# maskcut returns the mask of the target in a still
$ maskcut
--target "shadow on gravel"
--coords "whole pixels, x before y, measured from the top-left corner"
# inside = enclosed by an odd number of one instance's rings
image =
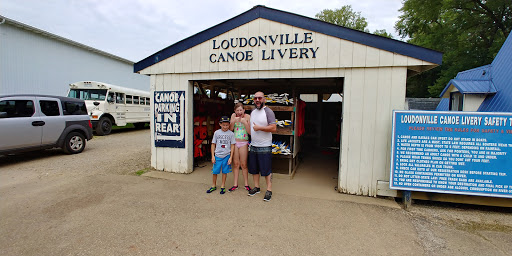
[[[65,154],[61,149],[57,148],[54,149],[40,150],[21,153],[6,155],[0,155],[0,167],[4,167],[9,165],[11,164],[15,164],[21,162],[27,162],[36,160],[44,158],[49,158],[58,156],[65,155]]]
[[[448,208],[464,210],[471,210],[487,212],[510,213],[512,213],[512,208],[506,207],[493,206],[477,205],[472,204],[454,203],[449,202],[431,201],[426,200],[414,199],[412,207],[416,206],[420,206],[434,209],[436,208],[443,209]],[[399,203],[403,202],[401,198],[398,197],[394,199]]]

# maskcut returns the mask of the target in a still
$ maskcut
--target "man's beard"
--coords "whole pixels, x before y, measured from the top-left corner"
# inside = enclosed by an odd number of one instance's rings
[[[265,103],[264,102],[260,102],[262,103],[258,106],[257,104],[256,107],[258,110],[262,108],[263,108]]]

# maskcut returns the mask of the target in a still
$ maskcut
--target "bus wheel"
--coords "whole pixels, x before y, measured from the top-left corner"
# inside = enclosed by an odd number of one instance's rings
[[[146,123],[135,123],[133,124],[136,129],[143,129],[144,128]]]
[[[101,136],[110,134],[112,129],[112,124],[111,120],[107,117],[102,117],[99,121],[96,127],[96,133]]]

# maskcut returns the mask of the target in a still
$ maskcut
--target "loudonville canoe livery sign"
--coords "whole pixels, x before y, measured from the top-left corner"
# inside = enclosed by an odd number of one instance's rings
[[[390,184],[391,189],[473,195],[512,198],[512,113],[506,113],[409,111],[393,111],[393,127]]]
[[[285,34],[265,35],[261,36],[243,37],[232,38],[220,40],[212,40],[212,49],[216,50],[216,49],[220,50],[219,53],[211,53],[208,60],[212,63],[246,61],[251,61],[258,57],[262,60],[289,59],[303,59],[316,58],[319,47],[307,47],[307,45],[313,43],[313,33],[309,32],[305,33]],[[269,49],[262,49],[259,54],[254,52],[254,47],[269,46],[276,47]],[[283,45],[290,47],[282,48]],[[298,47],[299,44],[303,47]]]
[[[185,124],[184,120],[185,116],[185,91],[154,91],[154,139],[155,147],[185,148]]]

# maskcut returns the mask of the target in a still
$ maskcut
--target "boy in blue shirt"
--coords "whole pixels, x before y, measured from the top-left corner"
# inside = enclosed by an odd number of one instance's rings
[[[230,129],[229,131],[230,121],[227,116],[222,116],[220,120],[220,124],[221,128],[214,133],[211,147],[213,168],[212,167],[213,181],[213,186],[205,192],[210,193],[216,190],[217,175],[222,172],[222,182],[221,187],[220,194],[224,194],[226,192],[225,185],[227,174],[231,172],[231,163],[234,150],[234,144],[236,143],[234,134]]]

